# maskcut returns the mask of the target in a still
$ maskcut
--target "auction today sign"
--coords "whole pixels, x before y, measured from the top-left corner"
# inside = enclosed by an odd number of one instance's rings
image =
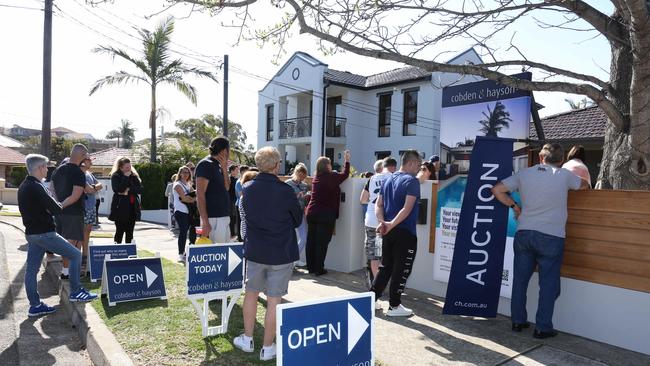
[[[186,266],[187,272],[187,293],[188,297],[219,292],[224,292],[243,289],[243,245],[240,243],[233,243],[229,244],[205,245],[192,245],[188,247],[187,260]]]
[[[309,365],[370,366],[374,366],[374,328],[373,324],[374,314],[374,293],[365,293],[298,303],[282,304],[277,307],[276,335],[278,344],[277,365]]]
[[[112,306],[119,302],[134,301],[155,298],[166,299],[166,293],[161,258],[159,257],[148,257],[144,258],[110,259],[104,260],[104,268],[102,280],[102,292],[107,294],[109,305]]]

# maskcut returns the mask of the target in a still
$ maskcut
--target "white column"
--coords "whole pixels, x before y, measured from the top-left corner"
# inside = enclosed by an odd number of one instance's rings
[[[312,126],[310,160],[310,174],[314,176],[316,169],[316,162],[321,153],[322,127],[322,120],[323,98],[319,96],[322,92],[322,87],[317,96],[316,94],[312,98]]]

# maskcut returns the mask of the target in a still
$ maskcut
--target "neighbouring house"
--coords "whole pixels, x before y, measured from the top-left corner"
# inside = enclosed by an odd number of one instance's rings
[[[541,119],[542,126],[546,142],[560,143],[564,148],[567,153],[573,145],[583,145],[586,151],[586,164],[589,169],[592,180],[592,184],[595,184],[599,173],[603,152],[604,139],[607,121],[607,117],[603,111],[597,106],[593,106],[565,112],[545,117]],[[537,164],[539,160],[538,156],[539,148],[532,151],[532,164]],[[536,131],[532,123],[530,129],[530,137],[534,140],[538,139]]]
[[[15,124],[10,128],[5,128],[4,134],[13,138],[26,138],[34,136],[38,136],[42,133],[40,129],[36,129],[26,128]]]
[[[25,147],[25,145],[21,142],[10,137],[2,134],[0,134],[0,146],[2,146],[10,148],[17,150],[19,150]]]
[[[317,157],[324,155],[330,158],[336,167],[343,164],[343,152],[347,149],[351,151],[353,165],[360,171],[369,170],[375,160],[390,156],[397,157],[400,152],[408,148],[417,149],[425,157],[435,154],[441,155],[439,138],[440,128],[442,87],[459,81],[460,75],[437,72],[433,73],[414,67],[405,67],[369,76],[331,69],[327,65],[305,52],[296,52],[258,94],[258,147],[267,146],[277,147],[286,162],[303,161],[313,173]],[[449,60],[450,64],[482,63],[481,57],[471,48]],[[449,151],[443,152],[447,161]],[[468,77],[468,81],[475,81],[474,77]]]
[[[10,176],[10,172],[13,167],[25,166],[25,160],[26,156],[15,150],[8,147],[2,146],[0,144],[0,179],[6,179]]]
[[[140,156],[132,150],[114,147],[112,147],[107,149],[91,153],[89,157],[93,160],[93,165],[90,171],[97,177],[108,177],[115,161],[119,158],[123,157],[127,157],[134,162],[140,161]]]

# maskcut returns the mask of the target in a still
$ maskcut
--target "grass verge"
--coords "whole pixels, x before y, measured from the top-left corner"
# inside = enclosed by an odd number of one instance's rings
[[[109,306],[106,298],[93,302],[93,306],[125,350],[137,364],[148,365],[273,365],[275,361],[265,362],[259,361],[259,350],[262,344],[264,307],[258,303],[257,322],[254,335],[256,352],[245,353],[233,347],[232,340],[243,331],[243,324],[241,303],[243,296],[235,306],[231,314],[227,333],[212,337],[202,338],[199,319],[191,303],[186,297],[185,270],[184,266],[162,258],[168,300],[148,300],[120,303],[113,307]],[[102,290],[100,282],[93,283],[87,282],[83,285],[98,293]],[[220,302],[213,301],[211,308],[221,310]],[[148,251],[138,251],[139,256],[154,256]]]

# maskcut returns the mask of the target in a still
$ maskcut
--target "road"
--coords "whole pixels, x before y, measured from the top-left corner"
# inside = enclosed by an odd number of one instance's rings
[[[24,289],[24,274],[27,245],[22,231],[3,222],[0,222],[0,365],[6,366],[59,365],[71,365],[80,366],[92,364],[79,338],[76,330],[71,325],[65,313],[62,309],[53,314],[34,319],[27,316],[29,306]],[[58,285],[42,276],[44,272],[41,268],[38,286],[42,300],[51,306],[59,306]],[[3,218],[3,221],[14,221],[13,218]]]

